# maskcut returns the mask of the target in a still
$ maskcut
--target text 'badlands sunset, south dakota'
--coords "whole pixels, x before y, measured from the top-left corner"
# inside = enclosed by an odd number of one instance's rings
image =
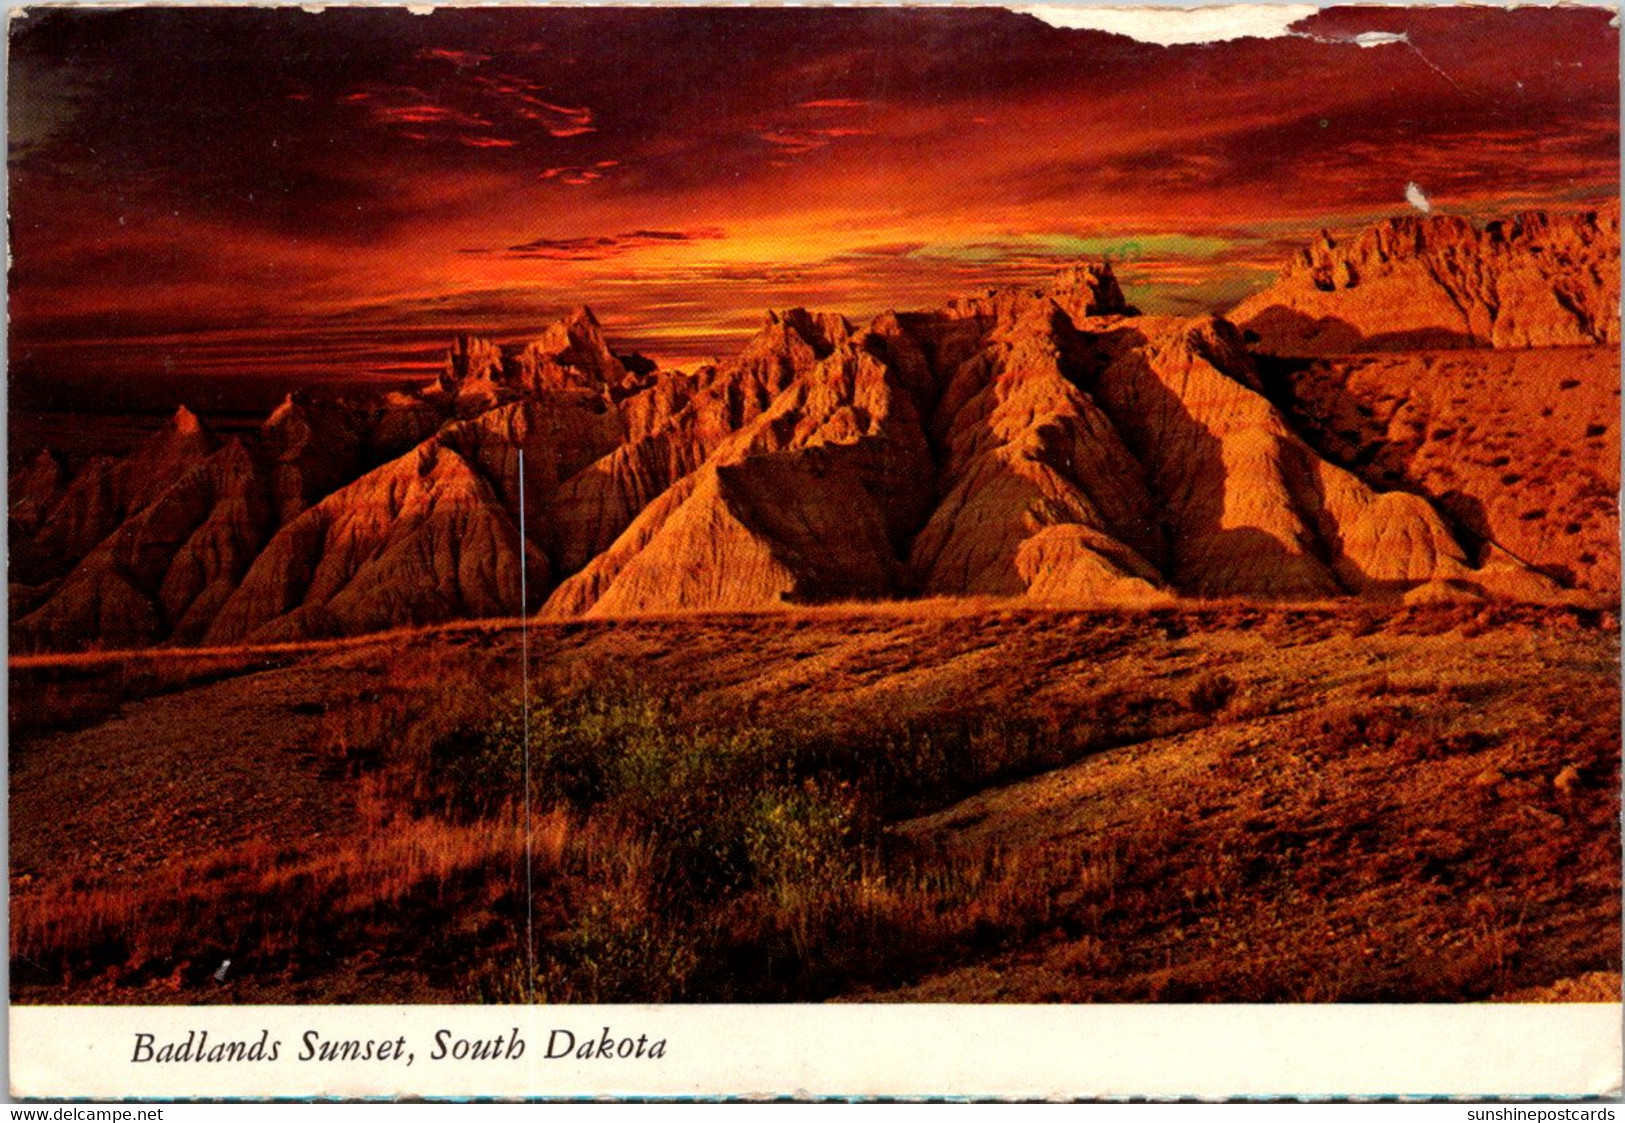
[[[1167,46],[998,9],[34,9],[11,24],[9,493],[11,980],[19,1004],[1010,1002],[1029,1003],[1617,1002],[1619,998],[1619,39],[1613,13],[1595,8],[1326,8],[1275,36]]]

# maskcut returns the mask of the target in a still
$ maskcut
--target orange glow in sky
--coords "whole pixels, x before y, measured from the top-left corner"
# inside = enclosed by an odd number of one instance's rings
[[[894,307],[932,307],[957,290],[1045,274],[1078,257],[1114,259],[1134,301],[1155,312],[1222,309],[1264,284],[1290,248],[1320,226],[1350,226],[1405,209],[1404,185],[1417,182],[1438,209],[1474,214],[1578,205],[1618,195],[1618,32],[1599,8],[1326,9],[1284,37],[1165,47],[992,9],[440,9],[425,17],[398,10],[35,10],[13,24],[11,84],[12,393],[39,398],[145,378],[219,387],[398,378],[427,371],[457,329],[517,339],[577,302],[592,305],[616,344],[675,364],[729,351],[768,308],[799,304],[862,315]],[[1352,42],[1365,32],[1389,33],[1379,47]]]

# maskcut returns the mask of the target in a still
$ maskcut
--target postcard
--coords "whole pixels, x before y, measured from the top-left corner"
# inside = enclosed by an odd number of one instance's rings
[[[1621,1077],[1619,23],[1611,7],[103,7],[46,4],[13,11],[9,31],[8,527],[11,1092],[21,1098],[412,1096],[1608,1096]]]

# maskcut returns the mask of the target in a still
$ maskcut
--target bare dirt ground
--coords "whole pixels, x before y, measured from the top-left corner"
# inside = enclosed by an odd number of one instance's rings
[[[896,743],[872,731],[988,717],[1035,722],[1075,749],[1066,761],[1012,759],[967,791],[926,785],[877,824],[874,846],[889,857],[893,894],[909,869],[911,907],[945,935],[911,955],[903,920],[875,930],[901,947],[879,964],[808,971],[806,991],[757,997],[921,1001],[1307,1001],[1592,1000],[1619,993],[1619,628],[1607,612],[1539,608],[1214,605],[1130,612],[1052,612],[962,602],[920,605],[530,626],[530,659],[539,690],[578,689],[598,676],[630,676],[669,700],[691,725],[817,730],[880,754]],[[470,966],[511,946],[511,851],[473,880],[458,862],[473,835],[449,825],[432,837],[383,800],[389,753],[437,710],[491,712],[520,686],[520,629],[505,622],[209,660],[174,652],[12,665],[11,837],[14,995],[20,1002],[471,1001],[499,997]],[[273,939],[276,966],[212,988],[207,971],[229,946],[176,922],[163,948],[127,936],[156,905],[188,893],[188,916],[209,916],[212,878],[221,879],[220,912],[275,908],[242,885],[289,885],[308,915]],[[563,926],[589,896],[562,842],[550,914]],[[990,869],[982,896],[921,897],[934,869]],[[378,889],[394,857],[436,873]],[[689,999],[716,997],[701,967],[683,976]],[[323,931],[333,947],[305,949]]]

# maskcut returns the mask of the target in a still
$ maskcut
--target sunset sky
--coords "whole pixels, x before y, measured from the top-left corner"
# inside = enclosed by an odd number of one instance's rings
[[[200,407],[253,404],[299,382],[398,378],[433,367],[455,329],[517,340],[572,304],[592,305],[615,344],[676,364],[731,350],[768,308],[799,304],[864,316],[891,307],[932,307],[957,290],[1043,275],[1078,257],[1111,256],[1135,300],[1149,311],[1221,310],[1265,282],[1292,246],[1320,226],[1348,227],[1403,210],[1412,180],[1442,209],[1481,215],[1529,206],[1572,207],[1618,194],[1618,32],[1602,9],[1327,9],[1277,38],[1167,47],[998,10],[439,9],[425,16],[398,9],[34,11],[13,22],[10,82],[11,340],[13,405],[185,390]]]

